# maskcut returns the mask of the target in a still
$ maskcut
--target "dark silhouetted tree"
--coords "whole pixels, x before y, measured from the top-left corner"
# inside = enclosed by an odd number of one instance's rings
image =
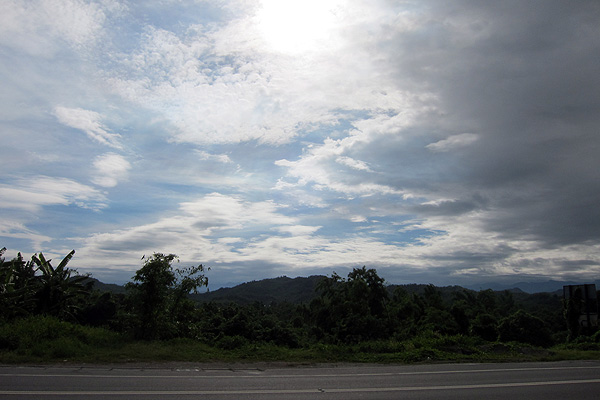
[[[348,279],[344,279],[335,273],[330,277],[324,278],[317,286],[317,291],[321,294],[311,304],[318,335],[329,337],[342,342],[354,342],[385,337],[389,332],[389,318],[386,305],[388,298],[387,290],[384,284],[384,279],[378,276],[376,270],[363,267],[354,269],[348,274]]]
[[[186,318],[195,308],[187,296],[189,293],[196,292],[201,287],[207,285],[208,280],[204,274],[205,269],[202,265],[180,269],[174,269],[171,264],[179,258],[173,254],[165,255],[161,253],[156,253],[151,257],[145,259],[143,267],[137,271],[132,281],[126,285],[134,319],[134,333],[136,337],[149,340],[167,338],[177,336],[181,331],[185,331]]]

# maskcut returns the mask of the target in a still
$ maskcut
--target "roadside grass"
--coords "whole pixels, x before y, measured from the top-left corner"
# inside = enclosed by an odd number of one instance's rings
[[[443,336],[433,333],[426,334],[407,340],[386,340],[363,342],[352,345],[341,345],[317,343],[298,348],[289,348],[267,343],[252,343],[239,339],[231,338],[219,342],[214,346],[190,339],[175,339],[163,341],[134,341],[122,335],[103,328],[88,327],[61,321],[50,317],[31,317],[0,325],[0,363],[21,364],[66,362],[71,363],[123,363],[146,362],[197,362],[201,363],[220,362],[284,362],[294,364],[329,363],[334,362],[371,363],[482,362],[584,360],[600,360],[600,344],[594,341],[558,345],[548,350],[514,342],[508,343],[488,342],[468,336]]]

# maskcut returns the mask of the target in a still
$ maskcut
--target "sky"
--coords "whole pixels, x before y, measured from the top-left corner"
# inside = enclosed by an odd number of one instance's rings
[[[438,285],[551,279],[585,281],[600,277],[600,5],[599,1],[335,0],[159,0],[153,1],[1,0],[0,9],[0,247],[7,247],[6,258],[40,252],[58,262],[73,248],[77,251],[69,266],[108,283],[126,283],[142,265],[142,257],[158,252],[178,254],[181,265],[202,264],[211,268],[207,275],[211,289],[271,277],[344,274],[356,267],[374,268],[390,283],[432,283]]]

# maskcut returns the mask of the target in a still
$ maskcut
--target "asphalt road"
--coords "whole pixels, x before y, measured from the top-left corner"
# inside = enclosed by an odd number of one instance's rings
[[[128,366],[48,366],[32,367],[0,366],[0,398],[5,399],[196,399],[382,399],[510,399],[582,399],[600,399],[600,362],[596,361],[576,362],[489,364],[447,364],[402,366],[352,365],[283,367],[271,365],[245,365],[223,366],[209,365]]]

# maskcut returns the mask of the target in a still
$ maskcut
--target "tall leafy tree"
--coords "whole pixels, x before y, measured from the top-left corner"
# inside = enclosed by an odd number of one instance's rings
[[[196,292],[199,288],[208,284],[208,280],[204,273],[206,269],[201,265],[179,269],[173,269],[172,263],[179,258],[174,254],[155,253],[150,258],[143,257],[144,265],[136,273],[132,281],[126,285],[129,292],[129,298],[135,322],[134,335],[139,338],[151,340],[177,336],[179,331],[184,328],[178,325],[185,324],[185,314],[193,307],[186,295],[192,292]]]
[[[320,335],[324,334],[338,341],[347,342],[355,342],[383,337],[387,334],[389,322],[386,304],[388,296],[384,283],[384,279],[378,276],[376,270],[363,267],[353,269],[349,274],[347,279],[342,278],[334,272],[331,277],[325,278],[316,286],[321,295],[311,303],[311,310]]]

